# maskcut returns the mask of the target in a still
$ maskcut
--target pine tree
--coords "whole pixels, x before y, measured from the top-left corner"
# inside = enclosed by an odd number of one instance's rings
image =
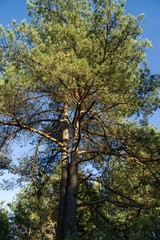
[[[112,181],[107,185],[103,184],[107,174],[106,169],[110,170],[112,163],[119,161],[140,161],[133,151],[127,152],[132,140],[136,139],[131,127],[126,120],[138,114],[146,116],[154,111],[159,105],[158,91],[159,83],[158,78],[150,75],[145,59],[145,49],[150,46],[150,42],[139,37],[142,31],[140,25],[143,15],[135,17],[129,14],[125,16],[124,5],[125,1],[108,0],[100,1],[74,1],[28,0],[28,12],[31,18],[29,25],[24,20],[19,24],[13,19],[12,26],[5,30],[1,25],[0,34],[1,77],[0,82],[1,87],[0,96],[0,121],[2,132],[5,136],[5,141],[17,138],[22,134],[24,137],[30,133],[30,139],[34,138],[34,157],[31,162],[32,170],[36,171],[32,163],[40,150],[42,164],[45,169],[50,164],[50,173],[59,160],[61,170],[59,212],[57,224],[57,240],[77,239],[77,207],[81,207],[100,203],[111,202],[118,205],[131,205],[137,207],[142,207],[142,202],[132,198],[128,198],[128,203],[123,203],[109,197],[106,189],[112,188]],[[104,186],[102,194],[94,197],[93,202],[86,202],[87,198],[81,199],[79,191],[80,183],[90,180],[92,182],[98,182]],[[144,207],[158,206],[156,202],[152,204],[144,202]],[[153,155],[147,155],[148,161],[154,160]],[[10,131],[6,133],[6,126],[10,127]],[[139,134],[139,127],[133,124]],[[84,176],[80,176],[80,171],[84,171]],[[147,130],[142,133],[147,134]],[[124,189],[124,194],[128,193]]]

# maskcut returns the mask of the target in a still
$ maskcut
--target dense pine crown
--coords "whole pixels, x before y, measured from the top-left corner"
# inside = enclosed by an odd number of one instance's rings
[[[54,177],[57,170],[62,172],[58,180],[61,186],[52,194],[58,196],[59,209],[54,216],[58,216],[56,235],[58,240],[74,239],[77,235],[86,239],[91,239],[83,236],[83,232],[90,231],[95,239],[101,235],[105,240],[108,232],[99,226],[99,236],[95,231],[95,225],[96,213],[103,219],[109,218],[110,228],[115,215],[123,220],[129,216],[133,216],[135,212],[120,213],[117,207],[126,207],[146,209],[159,206],[156,188],[159,183],[159,132],[145,123],[143,126],[131,120],[137,114],[146,117],[159,107],[159,81],[157,76],[150,76],[150,72],[146,62],[146,49],[152,45],[148,40],[143,40],[139,37],[142,31],[140,24],[144,15],[136,17],[125,13],[124,8],[125,1],[108,0],[90,1],[75,1],[28,0],[28,13],[30,17],[30,24],[23,20],[19,25],[14,19],[11,26],[6,29],[0,26],[0,122],[1,132],[0,139],[3,147],[12,140],[18,140],[22,136],[29,137],[32,145],[32,149],[27,158],[23,157],[16,168],[12,167],[12,171],[17,172],[32,184],[28,191],[32,191],[32,185],[41,183],[44,187],[49,178]],[[102,203],[101,210],[95,207],[93,220],[89,207],[86,211],[77,209]],[[44,195],[53,192],[46,187],[43,198],[48,200]],[[86,218],[91,224],[82,221],[82,214],[86,214]],[[37,200],[33,200],[33,207],[37,204]],[[56,206],[49,203],[55,211]]]
[[[1,29],[2,40],[1,41],[1,48],[6,50],[5,57],[1,63],[1,70],[5,70],[2,76],[1,84],[3,85],[4,80],[11,84],[26,85],[30,85],[36,89],[42,91],[48,88],[51,89],[55,99],[62,101],[68,91],[67,98],[70,103],[73,103],[89,90],[90,96],[90,100],[85,100],[89,104],[94,98],[98,105],[101,101],[102,108],[109,108],[115,105],[116,118],[118,114],[128,116],[139,110],[145,99],[152,102],[156,99],[150,99],[148,89],[152,88],[154,83],[148,81],[146,87],[146,78],[142,79],[142,74],[141,66],[145,59],[145,48],[151,46],[147,40],[142,40],[138,37],[141,32],[140,23],[143,17],[142,15],[137,18],[131,15],[124,15],[123,4],[125,2],[113,1],[28,1],[28,11],[31,16],[31,23],[22,22],[20,25],[13,21],[12,26],[6,33]],[[145,96],[140,92],[145,90]],[[4,41],[7,36],[8,40]]]

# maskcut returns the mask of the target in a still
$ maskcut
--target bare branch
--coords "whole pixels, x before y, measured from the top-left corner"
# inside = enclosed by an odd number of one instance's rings
[[[21,129],[27,130],[31,132],[36,133],[45,138],[49,140],[58,144],[60,146],[58,147],[63,147],[63,145],[60,141],[46,133],[40,130],[38,130],[30,126],[19,123],[10,122],[0,121],[0,124],[10,126],[17,127]]]

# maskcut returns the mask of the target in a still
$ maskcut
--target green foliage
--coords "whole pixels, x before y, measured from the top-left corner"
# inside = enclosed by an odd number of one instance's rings
[[[87,206],[84,208],[79,208],[78,213],[78,227],[79,239],[90,240],[88,239],[99,240],[122,240],[125,238],[128,240],[140,240],[142,237],[146,239],[158,239],[159,235],[160,222],[159,215],[159,208],[153,209],[146,209],[130,207],[125,208],[109,203],[101,204],[95,206]],[[11,229],[15,236],[17,236],[21,239],[43,239],[48,240],[52,239],[55,234],[57,213],[57,201],[59,193],[57,186],[58,177],[56,173],[55,177],[49,179],[45,181],[45,185],[42,187],[40,183],[38,189],[34,183],[30,184],[18,194],[16,200],[11,204],[12,216],[11,221],[13,225]],[[88,195],[88,200],[92,201],[93,194],[100,197],[101,195],[100,187],[89,184],[87,189]],[[117,178],[117,182],[122,181],[121,173]],[[86,188],[81,189],[84,199]],[[130,177],[132,178],[134,174],[130,172]],[[158,189],[155,189],[156,193],[158,193]],[[128,183],[130,179],[126,179]],[[38,190],[42,190],[40,194]],[[110,191],[109,195],[113,195]],[[135,177],[135,184],[137,180]]]
[[[0,240],[8,240],[12,239],[9,235],[10,228],[9,217],[7,210],[2,206],[2,202],[0,208]]]
[[[57,2],[43,1],[29,1],[29,11],[32,11],[33,21],[29,25],[23,21],[19,26],[14,19],[12,28],[5,32],[2,30],[1,48],[6,50],[6,56],[3,60],[2,67],[4,71],[2,78],[7,84],[7,88],[10,87],[14,90],[17,85],[25,84],[39,91],[44,91],[44,88],[51,88],[55,98],[59,101],[63,99],[67,91],[70,102],[73,103],[73,97],[80,86],[82,95],[86,88],[92,86],[92,92],[96,91],[94,95],[90,98],[90,102],[94,97],[98,103],[104,101],[104,105],[109,107],[115,105],[117,106],[116,115],[122,115],[129,116],[139,109],[144,99],[153,104],[156,96],[150,99],[150,91],[156,90],[150,79],[145,87],[146,78],[142,78],[143,73],[139,66],[145,59],[145,48],[151,44],[146,40],[140,40],[137,36],[141,33],[140,22],[143,16],[136,17],[129,15],[125,15],[121,3],[105,1],[95,3],[93,8],[88,6],[90,3],[78,1]],[[146,95],[138,96],[138,92],[142,92],[142,85]],[[72,86],[69,90],[64,86]],[[8,39],[5,45],[4,38]],[[109,117],[113,116],[113,110]],[[152,90],[149,90],[150,83]],[[59,10],[54,10],[54,7]],[[59,94],[57,96],[57,89]],[[15,93],[13,92],[13,98]]]
[[[12,216],[11,220],[12,224],[12,232],[14,233],[14,237],[18,237],[18,239],[24,239],[28,240],[31,239],[35,239],[51,240],[55,234],[57,214],[57,197],[56,190],[57,186],[56,179],[49,178],[45,177],[47,178],[40,181],[38,185],[34,182],[31,183],[22,190],[17,196],[16,200],[9,205],[12,211]]]

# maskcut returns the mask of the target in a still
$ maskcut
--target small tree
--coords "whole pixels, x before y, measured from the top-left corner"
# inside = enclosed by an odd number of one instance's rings
[[[12,213],[11,219],[12,225],[12,232],[14,235],[14,237],[18,237],[18,239],[29,240],[29,239],[34,240],[38,239],[53,240],[55,237],[55,227],[57,216],[57,194],[54,187],[55,183],[57,185],[55,180],[51,179],[43,179],[46,181],[42,183],[42,179],[41,180],[41,184],[36,185],[36,183],[32,182],[22,189],[10,206]],[[54,196],[53,194],[54,191]]]

